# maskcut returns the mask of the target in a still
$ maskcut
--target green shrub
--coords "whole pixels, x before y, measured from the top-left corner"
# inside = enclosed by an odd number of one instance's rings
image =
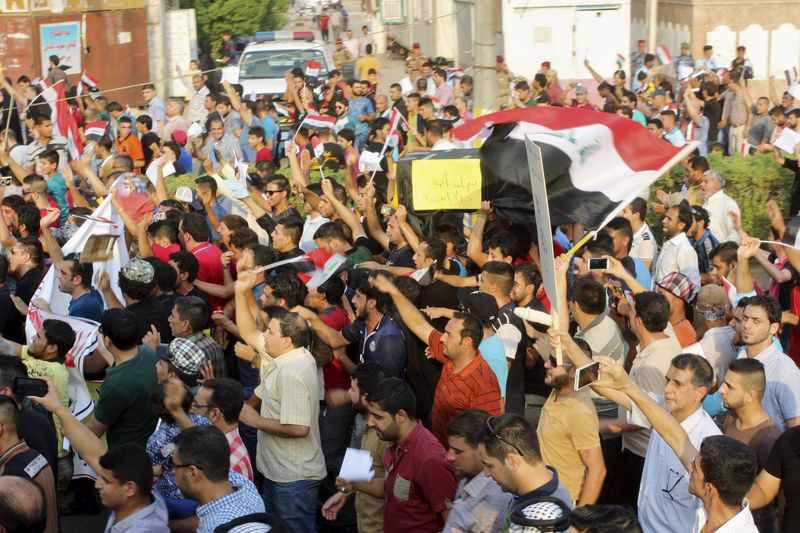
[[[767,217],[766,204],[769,199],[776,199],[785,215],[787,215],[794,174],[778,165],[772,154],[762,154],[748,157],[708,155],[710,167],[721,171],[726,179],[725,193],[737,201],[741,212],[743,228],[751,235],[766,239],[770,225]],[[684,171],[682,167],[676,165],[672,170],[660,178],[651,188],[651,201],[656,201],[655,191],[662,189],[667,192],[680,190],[683,183]],[[664,216],[648,211],[647,221],[657,238],[661,239],[661,220]]]

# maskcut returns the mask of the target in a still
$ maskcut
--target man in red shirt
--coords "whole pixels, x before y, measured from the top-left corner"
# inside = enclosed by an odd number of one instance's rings
[[[447,461],[445,450],[438,440],[415,418],[416,399],[410,386],[400,378],[387,378],[377,384],[367,398],[368,406],[367,426],[375,429],[380,440],[393,443],[383,456],[386,473],[384,485],[384,533],[407,533],[411,531],[441,531],[451,503],[455,498],[457,483],[452,465]]]
[[[373,277],[373,284],[376,289],[390,295],[400,316],[411,331],[429,345],[431,357],[444,364],[435,392],[432,416],[432,432],[443,445],[447,445],[447,424],[452,417],[467,409],[481,409],[493,416],[501,414],[503,410],[499,385],[494,371],[477,349],[483,337],[483,330],[480,320],[472,314],[454,313],[447,324],[444,333],[433,328],[423,315],[386,276],[379,274]]]
[[[325,43],[329,42],[329,26],[330,20],[327,8],[323,9],[322,13],[319,18],[319,27],[321,32],[322,38]]]
[[[187,251],[191,252],[198,259],[199,267],[196,279],[202,281],[219,285],[224,285],[223,267],[221,260],[222,250],[209,242],[210,232],[206,219],[200,213],[188,213],[182,219],[179,226],[179,239]],[[215,296],[208,295],[209,308],[213,311],[224,307],[225,300]]]

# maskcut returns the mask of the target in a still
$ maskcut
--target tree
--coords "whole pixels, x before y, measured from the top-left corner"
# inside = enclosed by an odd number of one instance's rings
[[[180,0],[181,8],[195,8],[198,34],[198,40],[212,42],[214,51],[218,51],[222,32],[227,29],[235,36],[252,35],[258,31],[268,31],[282,28],[286,22],[286,14],[289,4],[289,0]]]

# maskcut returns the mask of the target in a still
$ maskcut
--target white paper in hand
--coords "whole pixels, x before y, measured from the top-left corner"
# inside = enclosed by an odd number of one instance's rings
[[[287,154],[289,151],[289,145],[290,147],[292,141],[287,139],[284,143],[284,150]],[[300,153],[300,148],[296,143],[295,145],[295,152],[298,156]]]
[[[679,80],[684,80],[690,77],[695,70],[690,66],[684,65],[682,64],[678,66],[678,74]]]
[[[187,136],[196,137],[200,136],[203,132],[203,127],[197,122],[193,122],[190,126],[187,131]]]
[[[362,172],[365,170],[374,171],[380,171],[380,154],[376,152],[365,151],[360,154],[359,160],[359,171]]]
[[[800,134],[785,126],[781,134],[774,144],[778,148],[786,153],[793,154],[795,153],[795,145],[800,144]]]
[[[229,67],[224,67],[221,69],[222,79],[223,81],[227,81],[234,84],[238,83],[239,79],[239,66],[231,66]]]
[[[146,171],[146,175],[153,185],[154,187],[157,185],[158,169],[158,164],[159,160],[157,159],[152,161]],[[176,170],[172,162],[169,162],[164,165],[162,172],[162,175],[164,179],[171,175],[176,173]]]
[[[342,478],[350,482],[367,482],[372,480],[374,476],[374,472],[372,469],[372,459],[371,455],[368,451],[352,448],[347,448],[339,475]]]
[[[790,86],[787,90],[787,91],[790,95],[796,99],[800,99],[800,83],[795,83]]]
[[[413,86],[409,76],[407,76],[399,81],[400,87],[401,85],[401,90],[403,94],[407,94],[413,92]]]

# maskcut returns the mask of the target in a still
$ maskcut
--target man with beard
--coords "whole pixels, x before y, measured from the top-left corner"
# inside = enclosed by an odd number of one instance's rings
[[[456,481],[452,466],[447,462],[445,449],[416,417],[416,399],[410,386],[402,380],[395,378],[386,378],[373,389],[368,399],[368,413],[367,426],[374,429],[381,440],[392,443],[384,455],[384,464],[387,470],[384,486],[384,533],[406,533],[410,531],[441,531],[450,511],[449,507],[455,495]]]
[[[351,385],[347,392],[348,400],[357,412],[356,428],[364,428],[360,441],[360,449],[370,452],[372,460],[372,469],[376,475],[369,482],[349,482],[341,478],[337,478],[338,492],[329,498],[322,507],[322,514],[328,520],[335,520],[351,494],[355,493],[355,503],[358,531],[362,533],[383,533],[384,479],[385,469],[383,459],[385,452],[389,445],[386,441],[380,439],[374,426],[364,427],[365,419],[368,415],[368,399],[374,388],[387,377],[386,371],[380,364],[373,362],[359,364],[352,374],[350,380]],[[355,431],[352,442],[359,442],[358,435]]]
[[[502,531],[505,515],[513,499],[511,495],[503,491],[499,485],[488,476],[483,475],[484,468],[479,451],[479,440],[490,414],[480,410],[467,410],[452,418],[447,426],[448,438],[447,458],[453,464],[459,483],[449,516],[443,531],[479,531],[488,533]]]
[[[729,409],[723,423],[723,434],[746,444],[757,458],[759,470],[766,467],[773,445],[780,436],[781,432],[762,406],[761,401],[766,385],[766,379],[763,364],[755,359],[739,359],[732,361],[719,389],[725,408]],[[771,504],[753,513],[753,518],[760,531],[775,531],[775,508]]]
[[[681,272],[698,287],[701,286],[700,274],[698,265],[697,254],[688,239],[686,233],[691,227],[693,223],[693,217],[689,208],[684,205],[669,208],[662,221],[662,227],[665,240],[656,262],[652,278],[654,282],[662,279],[672,272]]]
[[[391,298],[372,287],[367,278],[362,278],[355,291],[355,295],[352,300],[356,320],[347,326],[340,332],[325,324],[317,314],[302,307],[291,309],[309,322],[317,335],[334,350],[354,343],[358,348],[358,363],[373,361],[378,362],[386,368],[388,375],[398,377],[404,377],[406,369],[406,344],[400,329],[391,316],[392,304]]]
[[[241,149],[238,140],[233,135],[226,133],[225,122],[218,114],[209,120],[209,133],[203,146],[201,137],[189,136],[189,140],[193,145],[195,157],[202,161],[209,159],[214,167],[221,164],[221,160],[230,163],[237,159],[241,160],[242,156]]]
[[[545,363],[546,372],[545,383],[554,388],[544,405],[538,422],[537,433],[543,462],[555,468],[577,506],[590,505],[596,503],[603,485],[606,472],[599,436],[599,423],[597,413],[586,388],[576,392],[573,388],[575,366],[566,360],[560,366],[552,355]],[[585,345],[590,354],[592,349]]]
[[[353,81],[353,95],[349,100],[349,116],[355,124],[355,134],[356,138],[355,145],[360,150],[365,146],[369,136],[369,123],[376,118],[372,101],[365,96],[368,89],[368,84],[363,81]]]

